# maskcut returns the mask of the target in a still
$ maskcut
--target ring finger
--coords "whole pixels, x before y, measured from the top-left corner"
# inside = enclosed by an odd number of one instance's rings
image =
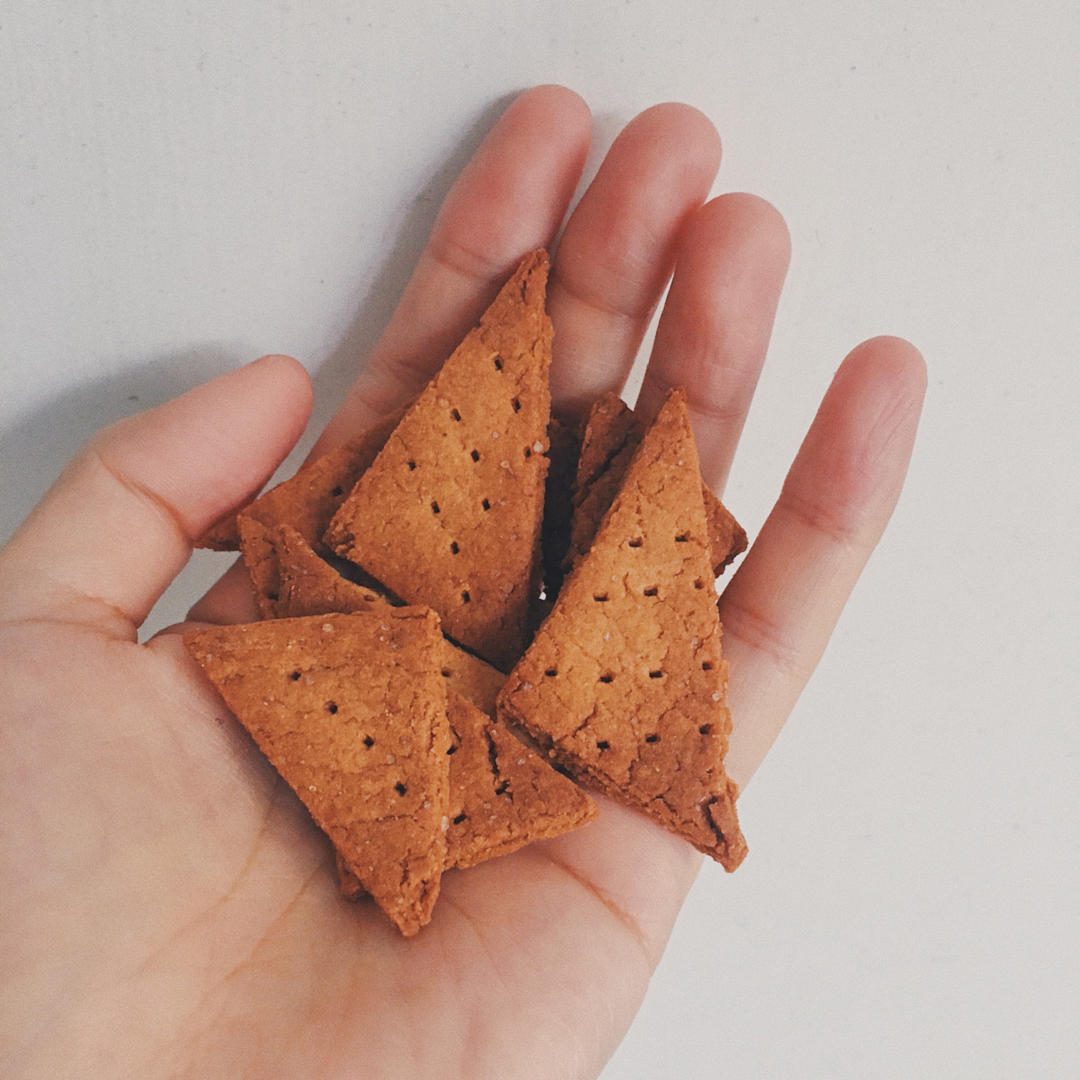
[[[705,479],[716,491],[722,490],[765,356],[790,254],[790,239],[781,215],[766,201],[747,194],[727,194],[708,202],[688,220],[680,237],[673,281],[660,319],[637,405],[643,416],[652,417],[673,385],[685,387]]]

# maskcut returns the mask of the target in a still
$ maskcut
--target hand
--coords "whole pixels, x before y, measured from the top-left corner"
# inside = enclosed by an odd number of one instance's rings
[[[328,845],[186,656],[175,628],[140,646],[135,630],[190,553],[191,538],[258,489],[300,435],[311,405],[308,378],[293,360],[271,356],[101,433],[71,465],[0,556],[2,921],[4,1076],[581,1077],[597,1075],[634,1015],[700,859],[688,846],[635,813],[606,802],[590,828],[445,877],[434,920],[416,939],[403,941],[374,906],[340,901]],[[559,408],[580,410],[598,392],[621,386],[672,268],[675,272],[639,403],[650,413],[671,384],[687,386],[706,478],[721,487],[757,380],[789,254],[786,227],[771,206],[744,194],[704,202],[719,162],[719,141],[707,119],[685,106],[663,105],[643,113],[623,130],[568,223],[554,260],[549,309],[556,328],[553,392]],[[879,338],[859,346],[841,365],[769,518],[724,592],[721,604],[734,724],[728,771],[744,786],[787,717],[895,503],[906,468],[926,379],[920,356],[901,340]],[[505,112],[449,194],[400,306],[316,452],[343,440],[413,394],[479,314],[522,253],[553,241],[583,167],[591,122],[582,100],[560,87],[527,91]],[[246,585],[231,573],[191,613],[202,622],[251,618]]]

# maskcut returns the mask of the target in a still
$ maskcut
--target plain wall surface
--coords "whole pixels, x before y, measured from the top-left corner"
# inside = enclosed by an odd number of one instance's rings
[[[794,254],[770,354],[725,498],[754,537],[820,397],[846,350],[877,332],[910,337],[930,365],[927,405],[906,492],[814,679],[739,807],[752,854],[736,875],[704,867],[641,1012],[603,1078],[1054,1078],[1078,1075],[1077,765],[1080,758],[1078,437],[1078,9],[1071,3],[716,3],[709,0],[549,3],[145,3],[6,0],[0,11],[0,540],[7,536],[81,442],[100,426],[268,351],[296,354],[315,376],[317,431],[388,316],[451,179],[510,96],[535,82],[562,82],[583,94],[595,113],[594,168],[618,129],[644,106],[683,99],[710,115],[725,143],[717,190],[754,190],[787,216]],[[152,616],[151,629],[179,617],[229,559],[201,552]]]

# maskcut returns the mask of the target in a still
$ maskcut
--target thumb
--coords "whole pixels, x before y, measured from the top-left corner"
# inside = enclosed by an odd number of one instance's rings
[[[97,435],[68,466],[0,555],[0,619],[53,618],[86,623],[129,638],[190,555],[193,537],[257,490],[298,440],[310,414],[312,394],[307,373],[297,361],[284,356],[268,356],[199,387],[163,405],[109,427]]]

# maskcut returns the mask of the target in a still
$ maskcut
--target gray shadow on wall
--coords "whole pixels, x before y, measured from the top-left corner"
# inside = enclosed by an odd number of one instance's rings
[[[41,403],[0,434],[0,542],[4,544],[74,454],[101,428],[172,398],[255,357],[239,355],[236,350],[213,342],[148,357],[117,374],[79,383]],[[444,196],[489,129],[516,94],[510,94],[487,105],[467,126],[459,144],[416,193],[387,255],[374,273],[372,283],[358,304],[348,330],[314,374],[315,406],[311,425],[295,451],[285,460],[278,474],[287,475],[293,471],[339,403],[384,328],[422,250]]]
[[[242,362],[235,352],[213,343],[152,357],[119,373],[79,383],[36,406],[0,435],[0,544],[6,541],[78,450],[99,430],[119,420],[162,403],[211,378],[236,368]]]

